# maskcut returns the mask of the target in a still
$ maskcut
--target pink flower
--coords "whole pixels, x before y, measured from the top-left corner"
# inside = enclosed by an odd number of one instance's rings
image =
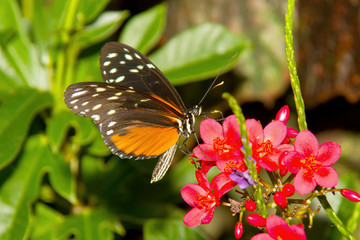
[[[200,125],[200,135],[205,144],[201,144],[193,150],[195,157],[205,161],[205,165],[207,170],[215,163],[218,168],[223,172],[226,166],[226,165],[231,164],[231,168],[234,168],[234,166],[239,166],[236,168],[240,168],[240,166],[246,166],[243,162],[243,154],[241,150],[242,145],[240,136],[239,125],[235,115],[231,115],[225,119],[222,127],[218,122],[213,119],[208,118],[202,121]],[[241,169],[245,172],[246,167]],[[231,163],[228,161],[232,161]]]
[[[285,124],[281,121],[274,121],[269,123],[263,130],[259,122],[254,119],[247,119],[245,122],[247,130],[249,134],[249,141],[251,142],[253,154],[252,155],[254,159],[260,166],[266,170],[271,171],[276,171],[279,167],[278,163],[280,155],[285,151],[289,151],[293,150],[293,146],[288,144],[281,144],[284,140],[287,134],[287,128]]]
[[[305,240],[306,238],[305,232],[303,226],[299,224],[300,225],[293,225],[289,226],[284,219],[276,215],[272,215],[267,218],[266,223],[266,227],[267,233],[264,233],[258,234],[251,238],[251,240],[275,240],[279,239],[286,240]]]
[[[181,194],[183,198],[188,204],[194,208],[189,211],[185,216],[183,220],[184,224],[190,227],[194,227],[203,224],[208,224],[212,219],[214,213],[215,207],[220,205],[220,197],[235,186],[236,186],[236,182],[233,182],[229,177],[227,173],[221,173],[215,176],[212,180],[210,185],[205,175],[201,171],[196,171],[196,176],[199,184],[188,184],[183,187],[181,191]]]
[[[298,193],[302,195],[307,194],[313,191],[317,184],[323,187],[331,188],[337,185],[338,181],[338,176],[336,170],[331,167],[340,157],[341,149],[340,145],[333,142],[328,142],[324,143],[320,146],[315,136],[309,130],[304,130],[297,135],[294,142],[295,150],[287,153],[282,160],[290,172],[296,174],[294,181],[294,186]]]

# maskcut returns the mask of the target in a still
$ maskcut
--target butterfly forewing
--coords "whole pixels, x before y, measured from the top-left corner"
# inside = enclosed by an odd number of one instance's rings
[[[115,83],[130,89],[135,89],[143,93],[151,95],[167,102],[182,113],[186,112],[187,110],[181,98],[175,89],[159,69],[146,57],[143,54],[129,46],[116,42],[111,42],[106,44],[105,44],[101,51],[100,62],[101,73],[104,81],[110,83]]]

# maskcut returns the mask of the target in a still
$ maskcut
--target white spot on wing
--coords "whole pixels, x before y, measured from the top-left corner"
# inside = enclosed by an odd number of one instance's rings
[[[117,96],[114,96],[107,98],[107,100],[117,100],[119,98]]]
[[[111,111],[110,109],[107,113],[107,115],[112,115],[117,112],[113,109]]]
[[[72,98],[82,95],[88,92],[86,91],[88,90],[84,90],[82,91],[76,92],[71,95]]]
[[[126,61],[120,61],[119,63],[123,65],[124,63],[125,65]]]
[[[95,94],[93,94],[92,97],[96,97],[100,95],[97,93]]]
[[[114,81],[117,83],[122,82],[125,78],[125,76],[120,76]]]
[[[102,92],[107,90],[106,89],[101,87],[100,87],[96,88],[97,93],[98,92]]]
[[[111,61],[105,61],[103,64],[103,66],[109,66],[111,63]]]
[[[128,89],[130,90],[126,90],[126,92],[130,93],[134,93],[136,91],[132,90]]]
[[[135,57],[139,59],[141,59],[141,57],[136,53],[134,53]]]
[[[137,68],[141,70],[145,67],[142,65],[138,65]]]
[[[113,121],[109,123],[108,126],[109,127],[111,127],[115,125],[116,123],[117,122]]]
[[[107,56],[107,58],[113,58],[117,56],[119,54],[115,53],[109,53]]]
[[[138,73],[140,71],[137,69],[130,69],[129,71],[133,73]]]
[[[114,131],[111,129],[112,130],[108,130],[106,133],[107,135],[111,135]]]
[[[117,69],[116,68],[112,68],[112,70],[111,68],[109,72],[112,74],[116,73],[117,71]]]
[[[87,101],[85,102],[84,102],[80,105],[85,106],[90,102]]]
[[[117,96],[121,96],[122,94],[122,92],[118,92],[114,94]]]
[[[124,54],[124,57],[128,60],[133,60],[133,57],[132,56],[128,54]]]
[[[94,120],[98,121],[100,118],[100,116],[96,114],[94,115],[93,115],[90,117]]]
[[[79,99],[75,99],[75,100],[70,101],[70,104],[73,104],[77,102],[78,100],[79,102]]]
[[[124,47],[123,50],[127,52],[129,52],[129,50],[128,49]]]
[[[92,109],[92,110],[96,110],[102,107],[102,104],[99,104],[95,105]]]
[[[156,69],[155,68],[155,66],[153,64],[149,63],[146,65],[150,68]]]

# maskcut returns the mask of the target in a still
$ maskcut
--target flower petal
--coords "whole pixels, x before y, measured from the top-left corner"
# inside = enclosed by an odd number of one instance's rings
[[[263,130],[259,122],[254,119],[247,119],[245,122],[246,128],[249,134],[249,141],[250,141],[254,143],[260,142],[261,144],[264,140],[264,135]]]
[[[219,196],[216,196],[219,198],[229,191],[230,190],[237,185],[237,183],[231,180],[231,179],[228,173],[222,172],[218,174],[211,180],[211,186],[212,188],[216,188],[218,191]]]
[[[197,226],[203,223],[203,219],[204,219],[209,215],[209,211],[205,209],[203,209],[193,208],[185,215],[183,221],[186,226],[193,227]]]
[[[303,155],[302,154],[295,151],[291,151],[286,153],[282,159],[282,162],[287,168],[289,172],[296,174],[302,168],[302,164],[300,161],[303,157]]]
[[[321,161],[323,166],[330,166],[336,162],[339,158],[341,153],[341,147],[339,144],[332,142],[327,142],[320,145],[317,157],[317,160]]]
[[[306,236],[305,231],[303,225],[299,224],[295,224],[297,225],[291,225],[290,227],[292,231],[297,237],[298,238],[289,238],[292,239],[306,240]]]
[[[217,138],[218,137],[224,138],[223,131],[221,124],[216,121],[216,120],[209,118],[207,118],[202,121],[200,125],[200,134],[203,141],[207,144],[213,144],[213,140]]]
[[[193,150],[195,157],[205,161],[215,161],[219,159],[219,156],[217,152],[213,150],[213,146],[209,144],[200,144],[200,145],[194,148]]]
[[[295,146],[295,150],[302,153],[306,156],[311,156],[309,155],[314,154],[316,156],[318,153],[319,145],[317,140],[313,133],[307,130],[303,130],[296,136],[294,146]]]
[[[199,184],[205,191],[208,190],[209,192],[210,188],[210,184],[207,178],[206,179],[206,175],[202,172],[200,171],[202,170],[196,170],[195,173],[196,178]]]
[[[225,119],[223,123],[224,137],[228,138],[227,139],[228,144],[230,144],[230,145],[237,141],[240,137],[240,133],[239,126],[237,119],[235,115],[231,115]]]
[[[331,188],[336,186],[338,182],[338,175],[335,169],[331,167],[323,167],[318,169],[320,170],[314,174],[315,182],[316,180],[317,184],[323,187],[327,188]]]
[[[283,232],[287,232],[290,230],[289,226],[284,219],[276,215],[272,215],[268,217],[266,223],[266,229],[269,235],[275,239]]]
[[[206,195],[206,192],[200,185],[196,184],[186,184],[181,190],[181,194],[183,199],[191,206],[195,206],[195,200],[196,196],[201,195]]]
[[[206,224],[210,223],[213,217],[215,209],[215,207],[213,207],[211,208],[206,211],[206,215],[201,219],[201,224]]]
[[[316,183],[314,179],[309,177],[306,175],[304,175],[304,171],[302,168],[296,175],[294,179],[294,186],[296,190],[300,195],[304,195],[309,193],[315,189],[316,185]]]
[[[287,133],[287,128],[285,124],[283,122],[279,121],[274,121],[270,123],[264,128],[264,143],[266,140],[270,140],[272,143],[274,147],[275,147],[281,144],[285,138]]]
[[[251,240],[274,240],[274,238],[273,238],[267,233],[262,233],[258,234],[252,237]]]

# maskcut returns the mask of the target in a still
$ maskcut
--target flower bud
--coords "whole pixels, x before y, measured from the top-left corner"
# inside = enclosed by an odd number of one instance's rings
[[[242,222],[237,222],[235,226],[235,232],[234,230],[235,237],[236,239],[240,239],[243,234],[243,226]]]
[[[288,184],[290,183],[286,184],[285,184],[282,189],[282,192],[285,197],[287,197],[292,196],[295,192],[295,188],[293,184]]]
[[[341,189],[341,191],[340,191],[342,195],[351,201],[355,202],[359,202],[360,200],[360,196],[357,192],[347,189]]]
[[[290,138],[295,138],[297,136],[298,132],[296,129],[292,128],[287,128],[287,136]]]
[[[266,224],[266,219],[260,215],[255,213],[254,213],[247,215],[247,220],[250,225],[257,227],[264,227]]]
[[[247,211],[253,212],[256,208],[256,204],[255,202],[251,200],[247,200],[245,203],[245,207]]]
[[[285,124],[286,124],[289,118],[290,112],[288,105],[286,105],[282,107],[278,112],[275,119],[276,120],[283,122]]]
[[[274,195],[274,200],[277,205],[282,208],[285,209],[288,205],[286,196],[281,192],[276,192]]]

